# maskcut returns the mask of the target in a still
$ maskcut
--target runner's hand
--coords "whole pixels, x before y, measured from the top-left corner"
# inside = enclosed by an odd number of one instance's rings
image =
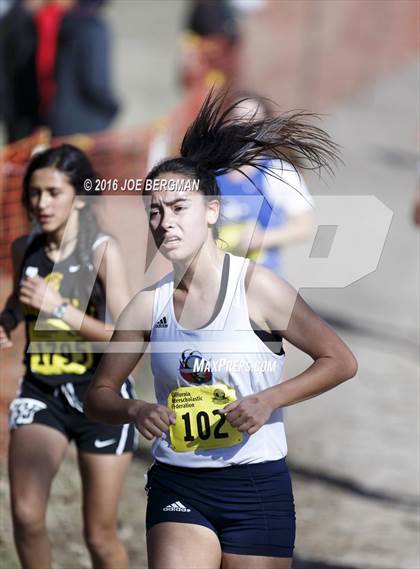
[[[268,401],[258,394],[246,396],[242,399],[233,402],[224,407],[221,412],[225,414],[227,421],[240,432],[246,432],[251,435],[257,432],[268,420],[274,410]]]
[[[0,349],[4,349],[9,348],[13,346],[13,342],[10,340],[10,336],[6,329],[2,326],[0,324]]]
[[[164,432],[168,432],[171,424],[175,424],[176,418],[175,414],[168,408],[162,405],[154,404],[142,401],[138,408],[136,415],[135,423],[138,430],[146,439],[151,440],[155,437],[160,437]]]
[[[19,299],[22,303],[39,310],[42,306],[43,311],[50,315],[56,307],[63,303],[63,299],[59,292],[50,285],[42,278],[36,275],[35,277],[25,278],[20,286]]]

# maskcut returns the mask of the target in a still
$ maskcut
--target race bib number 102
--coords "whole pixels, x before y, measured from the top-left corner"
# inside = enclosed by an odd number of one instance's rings
[[[192,451],[200,449],[207,449],[231,447],[242,442],[243,434],[230,425],[220,410],[228,404],[236,400],[235,389],[222,384],[218,385],[191,387],[180,387],[171,392],[168,399],[168,407],[176,413],[176,424],[170,427],[171,446],[175,451],[180,452]]]

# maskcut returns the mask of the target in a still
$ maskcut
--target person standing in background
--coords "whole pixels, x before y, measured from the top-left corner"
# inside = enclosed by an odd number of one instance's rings
[[[180,58],[180,79],[183,86],[190,89],[206,79],[210,85],[215,82],[232,84],[238,74],[238,50],[240,43],[240,30],[236,16],[235,11],[228,0],[193,0],[190,4],[180,42],[181,47]]]
[[[51,128],[53,136],[62,136],[74,134],[99,132],[108,128],[117,113],[119,106],[111,88],[110,65],[110,41],[108,27],[99,14],[99,10],[106,0],[79,0],[78,5],[64,16],[59,35],[56,66],[56,93],[47,124]]]
[[[0,119],[4,121],[6,134],[6,142],[14,142],[31,134],[38,124],[38,99],[35,61],[37,42],[36,29],[32,13],[40,6],[41,2],[26,2],[19,0],[9,3],[8,8],[0,17],[0,92],[1,98]]]
[[[310,238],[313,234],[315,225],[313,209],[313,201],[302,176],[293,164],[299,164],[295,157],[289,157],[284,152],[284,160],[268,158],[261,161],[261,166],[272,169],[275,175],[269,176],[263,171],[251,166],[242,166],[241,172],[233,170],[216,178],[222,197],[222,218],[219,234],[221,240],[230,251],[240,255],[245,255],[279,274],[283,274],[282,253],[283,247]],[[236,97],[235,118],[244,122],[262,120],[273,116],[270,101],[254,93],[247,93],[242,97]]]
[[[44,3],[42,7],[35,13],[35,19],[37,34],[36,69],[39,102],[38,105],[41,123],[45,124],[47,115],[50,109],[54,99],[56,89],[55,80],[55,69],[59,34],[62,20],[66,12],[75,6],[77,0],[51,0]]]

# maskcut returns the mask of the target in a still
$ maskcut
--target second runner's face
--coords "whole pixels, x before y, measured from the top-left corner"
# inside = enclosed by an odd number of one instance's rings
[[[161,253],[169,260],[173,262],[187,261],[193,258],[207,240],[212,238],[212,226],[216,223],[219,213],[219,200],[207,200],[200,191],[178,189],[174,190],[160,189],[152,191],[149,219],[150,226],[156,245]],[[159,176],[159,180],[178,181],[187,181],[191,179],[180,174],[168,173]]]
[[[49,167],[35,170],[31,177],[28,190],[30,209],[35,218],[40,225],[43,233],[53,233],[63,228],[68,221],[70,216],[76,213],[72,206],[75,199],[75,192],[74,187],[70,184],[66,175],[54,168]]]

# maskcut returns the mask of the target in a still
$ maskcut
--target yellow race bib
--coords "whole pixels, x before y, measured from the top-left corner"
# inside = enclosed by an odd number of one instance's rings
[[[176,413],[176,424],[170,426],[171,447],[178,452],[194,451],[200,449],[207,449],[231,447],[242,442],[243,434],[230,425],[220,410],[228,404],[236,400],[235,389],[219,383],[219,385],[175,388],[170,394],[168,400],[168,407]]]
[[[244,252],[236,250],[241,240],[242,232],[250,226],[254,228],[254,223],[227,223],[219,228],[219,239],[222,241],[222,245],[227,244],[227,249],[234,254],[238,254],[242,256]],[[248,251],[247,258],[255,261],[259,259],[261,255],[259,251]]]
[[[94,356],[91,342],[84,341],[82,337],[69,329],[68,325],[62,321],[57,319],[49,319],[43,324],[51,329],[39,331],[35,330],[35,321],[29,323],[28,330],[29,339],[31,344],[30,363],[30,369],[35,373],[46,375],[60,375],[64,374],[81,375],[85,374],[94,365]]]

